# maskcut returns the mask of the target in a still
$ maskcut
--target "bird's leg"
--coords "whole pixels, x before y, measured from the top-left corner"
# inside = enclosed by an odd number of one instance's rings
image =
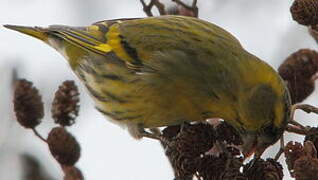
[[[161,140],[161,136],[157,134],[148,132],[143,129],[144,130],[139,131],[139,135],[142,137],[144,137],[157,140]]]
[[[225,167],[225,171],[229,169],[232,162],[232,155],[228,150],[226,144],[223,142],[221,142],[217,140],[216,143],[216,145],[220,147],[222,150],[226,157]]]
[[[284,145],[285,147],[284,142],[284,135],[282,135],[280,139],[280,148],[276,155],[275,156],[274,160],[277,161],[278,161],[278,160],[283,152],[284,152]]]
[[[180,129],[179,133],[183,131],[184,131],[185,128],[189,127],[190,123],[184,122],[180,125]]]
[[[220,134],[216,132],[216,141],[214,145],[207,153],[218,157],[221,153],[224,153],[226,157],[225,167],[225,171],[226,170],[230,167],[232,158],[232,155],[227,148],[226,142],[218,140],[218,137],[221,136]],[[220,119],[218,118],[213,118],[206,121],[209,123],[215,128],[220,124]]]
[[[263,154],[266,149],[266,147],[260,147],[259,149],[258,147],[254,153],[254,158],[257,159],[261,159],[262,154]]]
[[[138,134],[138,136],[143,137],[144,137],[157,140],[161,140],[161,139],[160,135],[154,134],[156,133],[151,133],[146,131],[142,128],[140,128]]]
[[[151,132],[144,131],[146,130],[141,126],[138,126],[138,136],[158,140],[164,144],[167,145],[171,144],[170,143],[170,141],[166,138],[163,136],[162,135],[159,129],[157,128],[150,128],[150,130]]]
[[[225,142],[217,140],[216,140],[215,144],[216,152],[219,150],[224,153],[226,157],[225,170],[226,170],[230,167],[232,156],[232,154],[228,151],[227,146],[225,143]],[[219,135],[217,132],[216,136],[218,137]]]
[[[217,139],[215,144],[218,148],[219,149],[228,157],[231,155],[227,148],[225,143],[221,141],[218,140]]]
[[[158,135],[162,135],[162,134],[159,128],[149,128],[150,132],[152,132],[154,134]]]

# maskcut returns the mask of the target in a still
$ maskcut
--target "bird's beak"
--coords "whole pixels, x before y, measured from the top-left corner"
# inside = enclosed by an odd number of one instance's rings
[[[240,148],[244,157],[244,159],[248,158],[249,157],[256,151],[257,145],[257,136],[256,138],[255,134],[244,134],[246,135],[242,136],[243,143]]]
[[[255,158],[261,158],[261,156],[264,152],[268,146],[267,147],[263,146],[257,146],[255,149],[255,153],[254,154]]]
[[[255,151],[256,147],[252,147],[248,149],[248,150],[244,148],[243,147],[242,153],[244,157],[244,160],[248,158],[252,155],[253,155],[253,154],[256,150]]]
[[[38,27],[28,27],[24,26],[8,25],[2,25],[6,28],[20,32],[31,36],[41,40],[45,42],[49,41],[48,40],[48,36],[49,36],[47,29]]]
[[[242,148],[242,153],[244,157],[245,160],[247,158],[254,154],[254,157],[257,158],[261,158],[261,156],[265,150],[266,150],[268,146],[266,146],[262,144],[258,144],[256,139],[253,143],[247,143],[244,147],[244,144]]]

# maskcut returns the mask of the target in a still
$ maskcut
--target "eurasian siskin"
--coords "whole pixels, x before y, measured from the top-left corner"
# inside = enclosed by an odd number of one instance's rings
[[[129,132],[136,138],[150,135],[144,132],[144,128],[150,128],[180,124],[184,122],[203,121],[209,118],[217,117],[223,119],[237,130],[243,139],[243,154],[248,155],[255,152],[259,155],[269,146],[275,143],[281,136],[290,116],[290,103],[289,93],[281,78],[274,69],[260,59],[244,50],[238,40],[225,30],[211,23],[196,18],[170,15],[157,17],[128,19],[121,19],[101,21],[87,27],[74,27],[55,25],[46,28],[5,25],[5,27],[36,37],[53,47],[66,58],[75,74],[82,80],[96,104],[96,108],[103,114],[111,118],[115,122],[128,127]]]

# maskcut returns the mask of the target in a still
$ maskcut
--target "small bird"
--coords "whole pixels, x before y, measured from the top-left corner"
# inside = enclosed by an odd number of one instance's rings
[[[86,27],[74,27],[59,25],[52,25],[47,28],[4,25],[4,27],[32,36],[43,41],[54,48],[64,56],[75,73],[84,84],[95,102],[97,110],[117,123],[127,128],[131,135],[136,138],[149,137],[154,138],[158,137],[144,130],[146,128],[153,128],[171,125],[178,125],[185,122],[204,121],[209,118],[220,118],[235,128],[243,140],[242,151],[246,157],[254,153],[259,157],[266,148],[278,141],[282,135],[290,117],[290,110],[291,102],[288,90],[278,73],[266,63],[245,50],[234,36],[216,25],[197,18],[172,15],[155,17],[107,20],[98,22]]]

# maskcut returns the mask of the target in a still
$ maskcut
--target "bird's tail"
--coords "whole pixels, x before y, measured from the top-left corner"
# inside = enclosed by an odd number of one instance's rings
[[[82,48],[102,55],[112,50],[112,48],[107,44],[103,38],[105,35],[98,31],[87,27],[72,27],[60,25],[52,25],[47,28],[37,27],[31,27],[11,25],[4,25],[4,27],[26,34],[41,40],[45,42],[54,47],[54,45],[50,43],[50,39],[62,39],[69,43]],[[55,47],[57,49],[60,47]]]
[[[49,34],[49,30],[47,28],[35,27],[20,26],[14,25],[5,25],[3,26],[9,29],[23,33],[29,35],[45,42],[49,41],[48,40]]]

